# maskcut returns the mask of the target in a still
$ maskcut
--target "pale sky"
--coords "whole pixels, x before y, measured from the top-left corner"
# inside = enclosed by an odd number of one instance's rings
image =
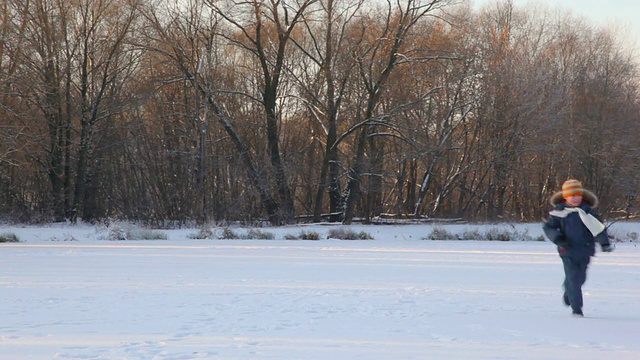
[[[635,49],[635,53],[640,54],[640,0],[514,0],[515,5],[524,5],[530,3],[540,3],[547,4],[550,9],[562,8],[563,9],[570,9],[574,14],[583,16],[592,21],[597,25],[610,26],[616,25],[627,31],[621,34],[622,38],[628,40],[631,48]],[[470,0],[474,5],[478,5],[495,2],[497,0]]]

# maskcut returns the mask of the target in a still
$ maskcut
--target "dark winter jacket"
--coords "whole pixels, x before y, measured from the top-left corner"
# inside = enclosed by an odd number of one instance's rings
[[[555,195],[551,198],[551,202],[554,207],[543,227],[546,236],[558,246],[558,251],[560,255],[574,258],[583,258],[595,255],[595,243],[597,242],[604,248],[610,248],[610,245],[607,232],[593,208],[597,205],[597,197],[592,193],[585,190],[583,194],[583,202],[579,207],[575,208],[568,205],[562,197],[561,193]],[[589,219],[598,224],[593,225],[591,231],[585,224]]]

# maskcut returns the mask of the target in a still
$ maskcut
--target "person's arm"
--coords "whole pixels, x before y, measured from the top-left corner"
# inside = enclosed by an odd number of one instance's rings
[[[604,231],[603,231],[595,237],[595,239],[600,245],[603,252],[611,252],[613,251],[613,247],[612,247],[608,236],[606,228]]]
[[[609,252],[613,251],[613,247],[611,245],[606,227],[605,228],[600,234],[599,234],[595,237],[595,241],[599,243],[603,252]],[[590,209],[590,213],[597,219],[602,222],[602,220],[598,213],[593,209]]]
[[[559,246],[563,246],[568,244],[568,241],[565,236],[561,229],[561,219],[554,216],[550,216],[543,225],[543,229],[546,236],[550,241]]]

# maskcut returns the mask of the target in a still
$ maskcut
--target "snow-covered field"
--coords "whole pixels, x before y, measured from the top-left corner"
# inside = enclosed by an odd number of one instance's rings
[[[598,254],[592,261],[585,290],[585,318],[573,318],[561,300],[562,266],[552,243],[536,241],[439,241],[421,240],[432,231],[431,225],[381,226],[352,226],[352,230],[368,232],[375,240],[348,240],[326,239],[327,232],[336,226],[324,225],[263,229],[276,235],[274,240],[192,240],[194,230],[161,230],[169,239],[145,241],[103,241],[104,231],[90,226],[52,225],[48,227],[2,227],[0,231],[15,233],[22,242],[0,244],[0,359],[344,359],[640,359],[640,249],[632,242],[619,243],[614,254]],[[285,236],[305,230],[320,233],[322,240],[285,240]],[[614,224],[617,233],[638,232],[638,223]],[[533,236],[542,235],[540,224],[518,224]],[[444,227],[454,233],[473,226],[451,225]]]

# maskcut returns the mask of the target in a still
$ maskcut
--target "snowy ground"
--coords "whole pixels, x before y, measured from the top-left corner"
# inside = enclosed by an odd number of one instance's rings
[[[0,359],[346,359],[636,359],[640,358],[640,249],[633,243],[620,243],[613,254],[599,254],[592,262],[585,290],[585,318],[573,318],[561,301],[562,266],[552,243],[535,241],[430,241],[421,239],[431,232],[431,226],[356,226],[372,235],[375,240],[361,241],[325,239],[330,226],[266,229],[276,235],[276,240],[189,240],[194,230],[163,231],[169,239],[153,241],[102,241],[101,230],[88,226],[53,225],[39,228],[22,227],[0,228],[18,235],[22,242],[0,244]],[[325,238],[318,241],[284,240],[285,235],[298,233],[302,230],[319,232]],[[640,224],[614,224],[620,234],[639,230]],[[541,235],[540,224],[521,224],[534,236]],[[469,226],[446,226],[453,232]]]

